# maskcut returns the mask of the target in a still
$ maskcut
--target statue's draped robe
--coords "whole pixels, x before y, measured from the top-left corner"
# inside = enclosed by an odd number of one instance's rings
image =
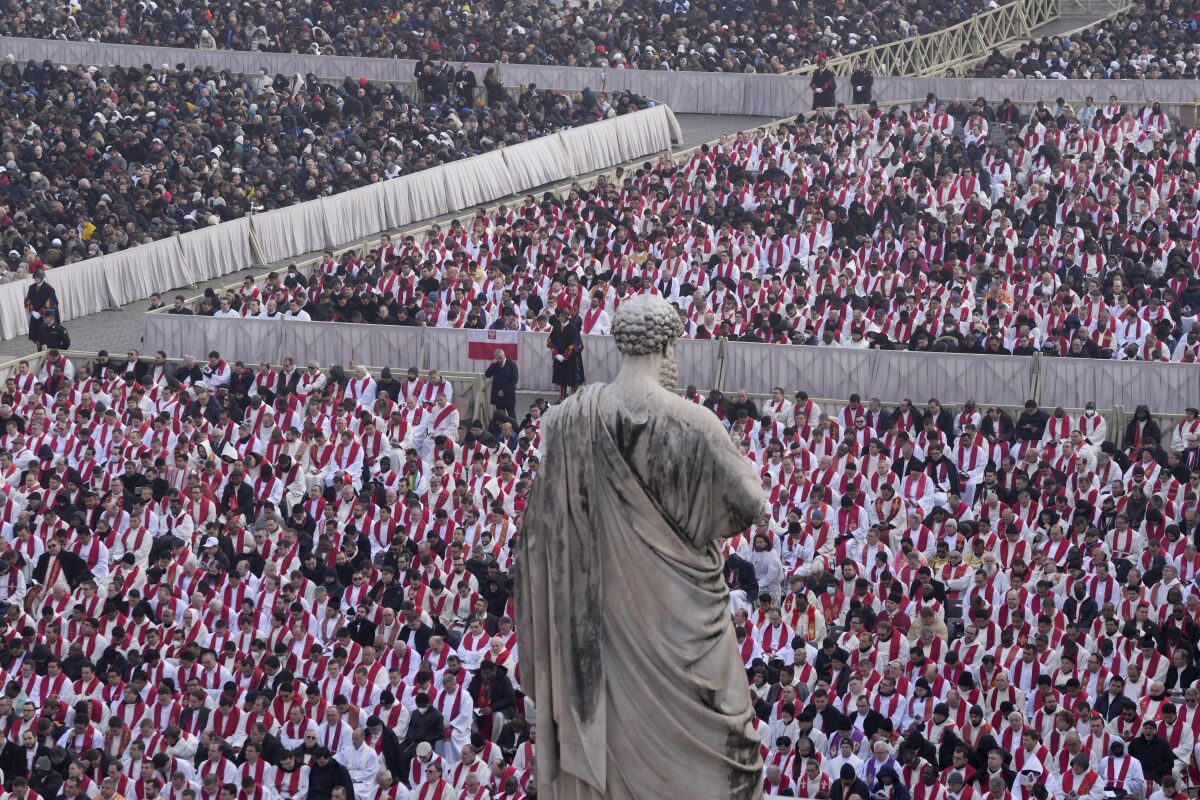
[[[713,540],[745,530],[762,505],[753,477],[731,480],[747,466],[715,419],[711,428],[670,412],[671,402],[646,419],[634,419],[606,387],[592,384],[553,411],[543,422],[544,459],[527,510],[519,543],[517,598],[523,681],[537,708],[539,796],[557,800],[644,798],[702,800],[740,800],[761,796],[761,762],[748,687],[729,617],[722,556]]]

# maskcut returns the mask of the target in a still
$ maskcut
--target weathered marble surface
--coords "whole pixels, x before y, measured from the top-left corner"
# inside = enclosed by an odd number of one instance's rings
[[[613,320],[613,331],[624,357],[618,377],[611,385],[590,385],[551,412],[543,422],[544,459],[526,513],[518,548],[517,604],[522,655],[522,682],[537,706],[539,797],[555,800],[637,799],[741,800],[761,797],[761,761],[748,688],[729,618],[718,540],[745,529],[763,506],[757,478],[737,452],[723,426],[710,412],[667,391],[675,383],[674,342],[680,325],[675,310],[660,297],[644,296],[625,302]]]

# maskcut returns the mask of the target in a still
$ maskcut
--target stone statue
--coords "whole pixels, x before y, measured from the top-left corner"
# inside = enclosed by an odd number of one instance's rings
[[[744,531],[764,506],[759,481],[713,413],[672,393],[677,377],[673,345],[681,327],[677,311],[659,296],[643,295],[623,302],[611,327],[623,359],[616,381],[591,385],[552,410],[543,421],[544,455],[519,536],[516,588],[523,686],[537,708],[539,797],[553,800],[638,799],[741,800],[762,796],[762,766],[749,689],[732,626],[718,540]]]

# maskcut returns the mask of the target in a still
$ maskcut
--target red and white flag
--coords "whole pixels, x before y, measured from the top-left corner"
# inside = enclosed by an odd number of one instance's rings
[[[488,330],[468,329],[468,358],[474,360],[492,360],[497,349],[503,350],[508,358],[515,361],[518,357],[519,332],[503,330]]]

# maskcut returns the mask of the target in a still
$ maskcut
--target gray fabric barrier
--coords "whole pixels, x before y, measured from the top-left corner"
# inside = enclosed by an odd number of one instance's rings
[[[72,319],[101,311],[114,306],[114,301],[110,292],[109,283],[105,269],[96,269],[94,264],[89,261],[82,261],[51,270],[47,272],[47,280],[54,288],[65,319]]]
[[[314,322],[281,322],[280,357],[292,356],[299,365],[314,360],[324,366],[339,363],[345,365],[350,358],[362,365],[405,369],[419,364],[424,337],[423,328]]]
[[[48,279],[58,292],[65,321],[146,298],[153,294],[234,273],[252,263],[251,236],[257,241],[267,264],[368,238],[376,234],[479,205],[586,172],[608,168],[664,150],[682,137],[678,123],[669,107],[656,107],[573,129],[504,149],[335,195],[243,218],[49,271]],[[26,333],[28,323],[23,307],[28,282],[0,285],[0,338],[9,339]],[[570,150],[578,151],[581,168]]]
[[[213,349],[231,360],[241,360],[248,364],[257,364],[263,361],[278,363],[281,356],[282,321],[233,319],[148,313],[144,315],[143,336],[143,350],[150,353],[162,350],[172,357],[195,356],[201,360]]]
[[[251,216],[251,228],[262,249],[263,255],[269,263],[305,253],[322,250],[332,245],[327,228],[324,207],[325,198],[301,203]]]
[[[781,386],[789,392],[802,389],[817,397],[842,397],[855,390],[893,401],[909,398],[919,402],[935,397],[948,404],[977,398],[982,402],[1006,405],[1022,405],[1031,395],[1031,358],[1011,356],[993,357],[956,354],[934,354],[728,342],[725,346],[724,387],[730,392],[744,389],[753,394],[768,394],[773,387]]]
[[[387,181],[355,189],[321,199],[321,210],[326,222],[329,241],[333,243],[352,242],[390,228],[384,187]]]
[[[1069,408],[1081,408],[1090,400],[1094,400],[1098,408],[1110,408],[1120,405],[1130,410],[1141,404],[1147,405],[1156,413],[1182,413],[1185,408],[1197,405],[1200,398],[1200,366],[1194,365],[1056,358],[1040,360],[1039,395],[1047,399],[1044,405],[1059,405]]]
[[[186,261],[191,267],[194,282],[201,282],[224,276],[243,268],[252,261],[250,242],[250,218],[245,217],[183,234],[178,239]],[[51,275],[58,275],[56,270]]]
[[[509,85],[536,83],[542,89],[632,91],[667,105],[677,113],[727,114],[784,117],[812,107],[807,76],[685,72],[500,64],[500,76]],[[0,37],[0,52],[13,55],[18,62],[47,59],[66,64],[137,66],[185,63],[190,66],[206,66],[242,74],[256,74],[264,68],[273,74],[311,73],[324,78],[362,77],[401,84],[414,81],[415,60],[383,59],[101,44]],[[874,81],[874,97],[884,103],[923,98],[931,91],[943,98],[984,96],[993,101],[1008,97],[1023,105],[1062,96],[1076,102],[1089,94],[1101,103],[1112,93],[1126,103],[1150,99],[1172,104],[1194,102],[1195,81],[1156,80],[1148,81],[1076,80],[1059,81],[953,78],[917,78],[877,76]],[[845,102],[851,96],[849,78],[838,78],[838,97]],[[470,64],[480,80],[491,64]]]
[[[441,169],[445,184],[444,194],[452,211],[459,211],[501,197],[513,194],[516,189],[502,152],[492,151],[473,158],[444,165]],[[605,135],[612,135],[612,131],[606,131]]]
[[[622,155],[623,149],[615,137],[607,136],[601,131],[588,130],[592,126],[582,126],[558,134],[572,164],[574,164],[576,172],[581,174],[600,170],[605,163],[619,163],[626,160]]]
[[[113,306],[119,306],[149,297],[155,291],[194,283],[194,276],[177,241],[174,237],[131,248],[102,258],[98,269],[103,271]],[[54,274],[53,269],[49,274],[50,279]]]
[[[754,394],[767,394],[777,384],[790,392],[801,388],[818,397],[842,397],[855,390],[893,401],[907,397],[921,403],[933,396],[950,405],[970,399],[1003,405],[1020,405],[1032,395],[1032,358],[856,350],[727,342],[724,346],[724,387],[731,392],[744,389]],[[292,355],[300,364],[313,359],[324,366],[351,360],[372,366],[406,368],[413,365],[455,372],[483,372],[489,359],[470,359],[468,341],[482,332],[451,329],[228,319],[146,314],[144,351],[165,350],[170,357],[201,356],[215,348],[227,358],[254,363]],[[677,343],[680,386],[694,385],[704,391],[716,385],[721,342],[682,340]],[[522,386],[545,390],[552,385],[545,333],[516,333]],[[608,382],[616,377],[620,361],[612,336],[585,336],[585,370],[588,381]],[[1151,373],[1164,365],[1140,365]],[[1084,403],[1071,400],[1062,404],[1077,407]],[[1193,376],[1200,376],[1200,369],[1189,367]]]
[[[153,291],[191,284],[193,276],[189,260],[174,237],[149,244],[137,246],[122,252],[71,264],[47,271],[47,282],[54,288],[59,301],[59,317],[65,322],[148,297]],[[28,320],[24,305],[24,298],[31,280],[26,280],[0,285],[0,338],[8,339],[23,335],[28,331]]]
[[[778,385],[790,393],[800,388],[817,397],[844,397],[854,391],[894,402],[908,397],[918,404],[935,397],[948,405],[974,400],[981,404],[1019,406],[1032,396],[1044,405],[1080,408],[1092,400],[1101,408],[1147,404],[1158,413],[1180,413],[1200,400],[1200,365],[1045,358],[1037,360],[1037,387],[1033,357],[918,353],[709,341],[680,340],[676,345],[680,386],[695,385],[703,392],[715,386],[723,353],[723,387],[727,393],[743,389],[753,394],[767,394]],[[301,364],[314,359],[323,366],[354,360],[368,366],[402,368],[415,365],[455,372],[482,372],[489,362],[468,357],[468,341],[474,331],[311,322],[289,322],[145,314],[143,351],[165,350],[170,357],[202,356],[214,348],[228,358],[254,363],[292,356]],[[517,333],[521,386],[542,390],[552,385],[545,333]],[[589,381],[609,382],[616,377],[620,360],[612,336],[585,336],[585,372]],[[0,285],[0,295],[22,289],[19,284]]]
[[[871,373],[866,351],[837,350],[822,348],[725,342],[725,369],[723,385],[730,391],[744,390],[756,394],[768,394],[774,386],[804,390],[817,397],[839,397],[847,393],[847,386],[868,386]]]
[[[681,339],[676,342],[675,352],[678,368],[678,382],[681,387],[692,385],[703,391],[716,387],[718,358],[721,351],[721,342],[714,340],[701,340]]]
[[[24,308],[24,299],[31,280],[24,280],[0,284],[0,337],[7,340],[28,333],[28,318]]]
[[[500,151],[515,185],[521,187],[535,187],[560,181],[577,174],[564,146],[560,136],[552,136],[543,141],[531,141],[504,148]]]

